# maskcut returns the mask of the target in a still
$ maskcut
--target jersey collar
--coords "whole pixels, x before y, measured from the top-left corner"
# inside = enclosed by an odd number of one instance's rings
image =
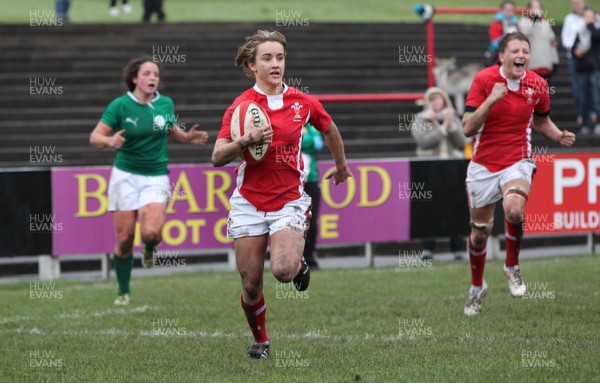
[[[521,78],[517,80],[513,80],[509,79],[504,75],[502,66],[500,66],[499,72],[502,78],[503,78],[507,81],[508,89],[512,91],[517,91],[519,88],[521,80],[523,80],[526,76],[526,71]]]
[[[281,109],[284,105],[283,96],[287,91],[288,90],[288,86],[284,83],[283,82],[283,86],[284,88],[282,94],[274,95],[268,95],[263,92],[258,86],[256,83],[253,88],[255,92],[265,96],[267,99],[268,104],[270,109],[275,110]]]
[[[253,88],[257,93],[267,96],[279,96],[277,95],[268,95],[263,92],[258,86],[255,82],[255,84]],[[286,93],[288,89],[288,87],[284,82],[283,85],[283,90],[282,95]]]
[[[130,91],[128,91],[127,94],[133,101],[141,105],[143,105],[145,104],[141,104],[138,98]],[[151,104],[157,101],[160,97],[160,93],[157,91],[155,92],[155,96],[150,102],[149,104],[152,108],[152,105]]]

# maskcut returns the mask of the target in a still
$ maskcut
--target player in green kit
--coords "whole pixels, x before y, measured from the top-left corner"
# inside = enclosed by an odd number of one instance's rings
[[[208,133],[199,130],[199,124],[194,125],[187,133],[177,123],[172,99],[162,95],[157,91],[160,81],[160,66],[149,57],[140,57],[129,62],[124,70],[124,79],[128,92],[110,103],[90,136],[90,144],[99,149],[110,148],[117,151],[111,174],[108,192],[108,210],[112,211],[116,234],[116,242],[113,257],[113,262],[119,289],[115,304],[121,305],[129,303],[130,295],[129,283],[133,264],[132,251],[136,221],[139,217],[141,225],[141,238],[144,245],[142,261],[143,266],[148,268],[153,266],[156,249],[161,240],[161,232],[166,217],[165,208],[170,196],[170,185],[168,177],[168,160],[167,147],[169,136],[174,142],[196,144],[204,144],[208,138]]]

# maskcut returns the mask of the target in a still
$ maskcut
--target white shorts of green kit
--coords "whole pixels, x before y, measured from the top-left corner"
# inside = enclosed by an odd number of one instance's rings
[[[113,166],[109,183],[108,192],[108,211],[133,211],[151,203],[158,203],[167,204],[170,196],[170,187],[168,175],[152,176],[139,175],[124,171]]]
[[[519,179],[524,181],[531,185],[536,168],[534,159],[524,159],[498,172],[491,172],[485,166],[471,161],[467,169],[466,188],[469,206],[471,208],[481,208],[495,203],[503,197],[501,187],[510,181]]]
[[[257,236],[267,234],[271,235],[283,229],[289,229],[294,230],[305,237],[310,224],[311,214],[311,198],[305,193],[297,199],[286,203],[281,210],[270,212],[258,211],[256,207],[242,196],[236,188],[230,200],[231,210],[229,214],[227,229],[227,237],[235,239],[250,236]]]

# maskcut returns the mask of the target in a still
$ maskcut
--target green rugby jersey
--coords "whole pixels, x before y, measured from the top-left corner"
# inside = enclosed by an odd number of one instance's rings
[[[176,117],[174,113],[174,104],[171,98],[161,95],[157,92],[149,104],[141,104],[135,95],[131,91],[114,100],[110,103],[101,117],[101,121],[111,127],[116,132],[124,129],[123,137],[126,139],[123,145],[117,152],[114,162],[114,166],[124,171],[142,175],[163,175],[168,174],[168,155],[167,151],[168,133],[176,123]]]

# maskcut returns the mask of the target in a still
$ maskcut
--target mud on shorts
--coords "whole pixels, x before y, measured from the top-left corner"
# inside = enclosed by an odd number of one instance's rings
[[[501,186],[512,180],[521,179],[525,181],[531,185],[536,168],[534,159],[524,159],[498,172],[492,172],[482,165],[471,161],[467,170],[466,187],[468,202],[470,208],[481,208],[495,203],[503,197],[502,193]]]
[[[251,203],[242,196],[236,188],[230,200],[231,210],[230,209],[227,230],[227,237],[233,239],[250,236],[257,236],[267,234],[272,235],[278,231],[284,229],[291,229],[296,231],[305,237],[310,224],[311,214],[311,198],[305,193],[297,199],[286,203],[283,208],[277,211],[269,212],[260,211]]]

